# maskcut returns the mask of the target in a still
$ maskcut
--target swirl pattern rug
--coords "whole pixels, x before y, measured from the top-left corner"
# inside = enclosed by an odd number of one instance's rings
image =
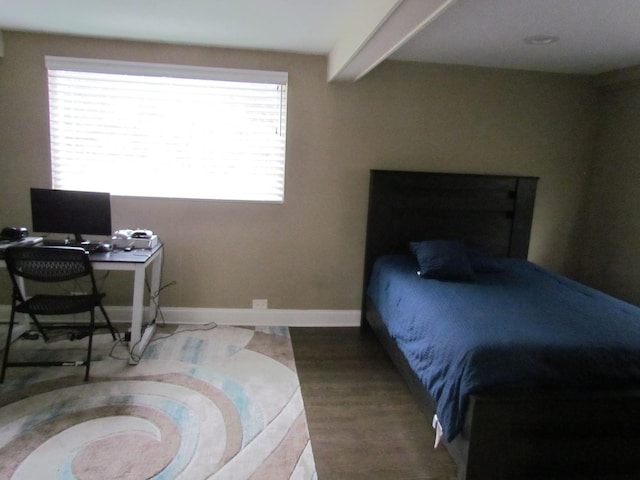
[[[90,381],[83,383],[84,367],[8,368],[6,381],[0,388],[0,479],[76,479],[80,480],[119,479],[218,479],[241,480],[317,479],[302,398],[288,328],[246,328],[222,326],[208,329],[183,327],[159,329],[137,366],[128,365],[126,347],[112,343],[110,335],[95,335]],[[13,343],[11,357],[47,356],[74,355],[82,359],[87,340],[48,342],[21,339]]]

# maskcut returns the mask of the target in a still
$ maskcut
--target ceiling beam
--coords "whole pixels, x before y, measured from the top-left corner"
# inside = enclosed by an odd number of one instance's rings
[[[451,5],[456,0],[376,0],[368,4],[366,12],[361,12],[350,26],[349,31],[342,36],[334,46],[328,56],[327,75],[329,81],[357,81],[368,73]]]

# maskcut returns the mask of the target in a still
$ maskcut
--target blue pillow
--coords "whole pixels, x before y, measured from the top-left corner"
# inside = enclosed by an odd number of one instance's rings
[[[419,265],[419,270],[418,274],[422,277],[444,280],[471,280],[475,276],[464,243],[460,241],[450,240],[427,240],[419,242],[411,242],[410,245],[412,251],[415,255]]]

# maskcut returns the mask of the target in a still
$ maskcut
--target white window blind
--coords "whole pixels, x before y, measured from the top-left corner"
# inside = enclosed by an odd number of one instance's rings
[[[90,191],[108,191],[113,195],[283,202],[284,196],[286,134],[287,74],[283,72],[254,71],[79,59],[47,56],[50,116],[52,183],[54,188]]]

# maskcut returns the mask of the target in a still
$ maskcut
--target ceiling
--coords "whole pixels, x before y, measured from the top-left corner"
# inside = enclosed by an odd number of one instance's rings
[[[327,55],[327,78],[332,81],[356,81],[385,59],[585,74],[595,74],[640,64],[640,0],[268,0],[0,0],[0,30],[16,30],[212,46]],[[531,45],[524,39],[533,36],[550,36],[558,39],[553,44]]]

